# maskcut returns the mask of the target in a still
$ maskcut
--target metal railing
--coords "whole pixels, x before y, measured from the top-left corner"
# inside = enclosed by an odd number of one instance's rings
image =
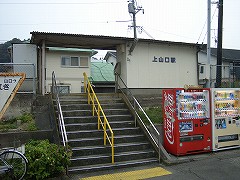
[[[210,87],[216,87],[216,83],[217,79],[220,79],[221,83],[221,88],[239,88],[240,86],[240,66],[232,65],[210,65]],[[221,73],[221,75],[218,75],[217,73],[217,69],[220,69]]]
[[[204,86],[212,88],[217,87],[217,79],[219,82],[220,80],[221,85],[219,86],[218,87],[225,88],[239,88],[240,86],[240,66],[237,64],[216,65],[213,64],[209,65],[200,63],[198,64],[199,68],[199,80]],[[218,72],[221,71],[221,74],[217,73],[217,71],[218,69]],[[207,71],[211,70],[210,71],[210,72]]]
[[[108,140],[111,147],[112,153],[112,163],[114,163],[114,134],[112,129],[102,108],[98,99],[88,78],[86,73],[85,72],[83,73],[84,79],[84,92],[87,93],[88,99],[88,104],[92,104],[92,108],[93,116],[95,115],[95,111],[97,113],[98,121],[98,130],[100,130],[100,125],[102,126],[104,133],[104,145],[106,145],[106,140]],[[109,131],[111,135],[109,137],[108,133]]]
[[[116,82],[116,87],[115,91],[120,90],[125,98],[125,99],[130,106],[130,107],[133,111],[135,120],[135,126],[137,126],[137,122],[139,122],[139,124],[145,131],[147,136],[153,143],[155,148],[158,152],[159,157],[158,155],[159,163],[161,159],[161,151],[167,159],[171,159],[171,158],[164,148],[161,143],[161,135],[160,133],[150,119],[140,104],[130,91],[125,83],[119,74],[115,72]],[[149,128],[147,126],[143,121],[138,112],[141,111],[147,120],[151,129],[151,133]],[[121,80],[121,85],[120,84],[117,80]],[[122,84],[123,87],[121,87]]]
[[[55,98],[56,102],[57,109],[58,113],[56,114],[58,114],[58,118],[59,128],[61,134],[64,147],[69,148],[67,147],[68,143],[67,135],[65,125],[62,111],[59,98],[59,93],[56,81],[56,77],[54,71],[52,73],[52,94],[54,97],[52,98]]]

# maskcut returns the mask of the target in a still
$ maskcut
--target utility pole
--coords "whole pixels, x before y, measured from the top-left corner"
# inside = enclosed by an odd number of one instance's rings
[[[222,75],[222,65],[221,67],[222,63],[222,37],[223,21],[223,0],[219,0],[218,9],[219,7],[218,24],[218,36],[217,53],[217,60],[216,77],[216,86],[217,88],[221,87]]]
[[[136,27],[137,29],[136,22],[136,14],[140,11],[142,10],[144,14],[144,11],[141,6],[137,6],[136,8],[135,4],[135,0],[129,0],[128,3],[129,1],[128,8],[128,12],[133,15],[133,20],[134,36],[134,41],[131,47],[130,46],[129,55],[130,53],[130,56],[133,51],[136,45],[138,40],[137,37],[137,31]]]
[[[140,11],[142,10],[144,14],[144,8],[143,10],[141,6],[137,6],[136,8],[135,4],[135,0],[129,0],[128,3],[129,1],[128,8],[128,12],[133,15],[133,22],[134,34],[134,38],[137,38],[137,32],[136,27],[137,29],[136,22],[136,14]]]
[[[211,0],[208,0],[207,5],[208,9],[207,14],[207,60],[206,69],[206,73],[208,80],[206,85],[209,89],[211,85],[211,58]]]

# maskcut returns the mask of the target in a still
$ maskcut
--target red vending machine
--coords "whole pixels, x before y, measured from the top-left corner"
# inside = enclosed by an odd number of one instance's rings
[[[163,90],[163,100],[164,134],[164,146],[166,150],[170,153],[178,156],[183,155],[207,152],[211,151],[212,147],[211,121],[210,102],[211,104],[210,95],[210,89],[192,89],[177,88],[173,89]]]

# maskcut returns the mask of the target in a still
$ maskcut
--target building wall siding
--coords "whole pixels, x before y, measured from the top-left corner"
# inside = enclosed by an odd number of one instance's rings
[[[61,57],[65,55],[74,56],[89,56],[89,55],[85,53],[64,52],[48,51],[50,52],[46,52],[46,85],[47,91],[50,91],[50,89],[52,82],[52,72],[54,71],[56,75],[57,81],[57,83],[61,83],[63,85],[70,85],[71,94],[72,93],[77,93],[81,92],[81,86],[83,86],[83,72],[86,72],[89,77],[90,75],[90,65],[91,67],[90,59],[89,57],[89,63],[88,61],[89,67],[61,67]]]
[[[207,60],[207,54],[202,52],[199,52],[198,55],[199,63],[201,63],[200,67],[202,66],[204,70],[202,74],[200,71],[199,75],[199,79],[201,80],[210,78],[207,76],[207,68],[206,64],[208,63]],[[231,77],[230,72],[230,63],[225,61],[223,61],[222,64],[222,77],[223,79],[227,79]],[[217,79],[216,78],[216,70],[217,58],[216,56],[212,56],[210,57],[211,71],[210,77],[213,80]]]
[[[196,48],[187,46],[180,45],[182,46],[173,45],[145,43],[138,43],[131,55],[127,54],[126,61],[127,72],[126,70],[127,78],[127,84],[129,88],[164,88],[183,87],[185,84],[196,85],[198,84],[197,69],[197,65]],[[171,58],[175,58],[175,63]],[[168,59],[164,59],[169,57],[169,63]],[[164,62],[158,62],[162,60]],[[122,73],[125,74],[125,72]]]

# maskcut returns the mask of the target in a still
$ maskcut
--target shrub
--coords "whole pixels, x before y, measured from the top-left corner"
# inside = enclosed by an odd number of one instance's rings
[[[52,177],[56,177],[65,172],[65,168],[70,164],[70,161],[71,151],[66,152],[64,147],[63,146],[59,146],[55,144],[49,143],[49,141],[47,140],[32,140],[26,144],[26,149],[25,154],[29,162],[28,167],[27,175],[26,178],[29,179],[44,179]]]

